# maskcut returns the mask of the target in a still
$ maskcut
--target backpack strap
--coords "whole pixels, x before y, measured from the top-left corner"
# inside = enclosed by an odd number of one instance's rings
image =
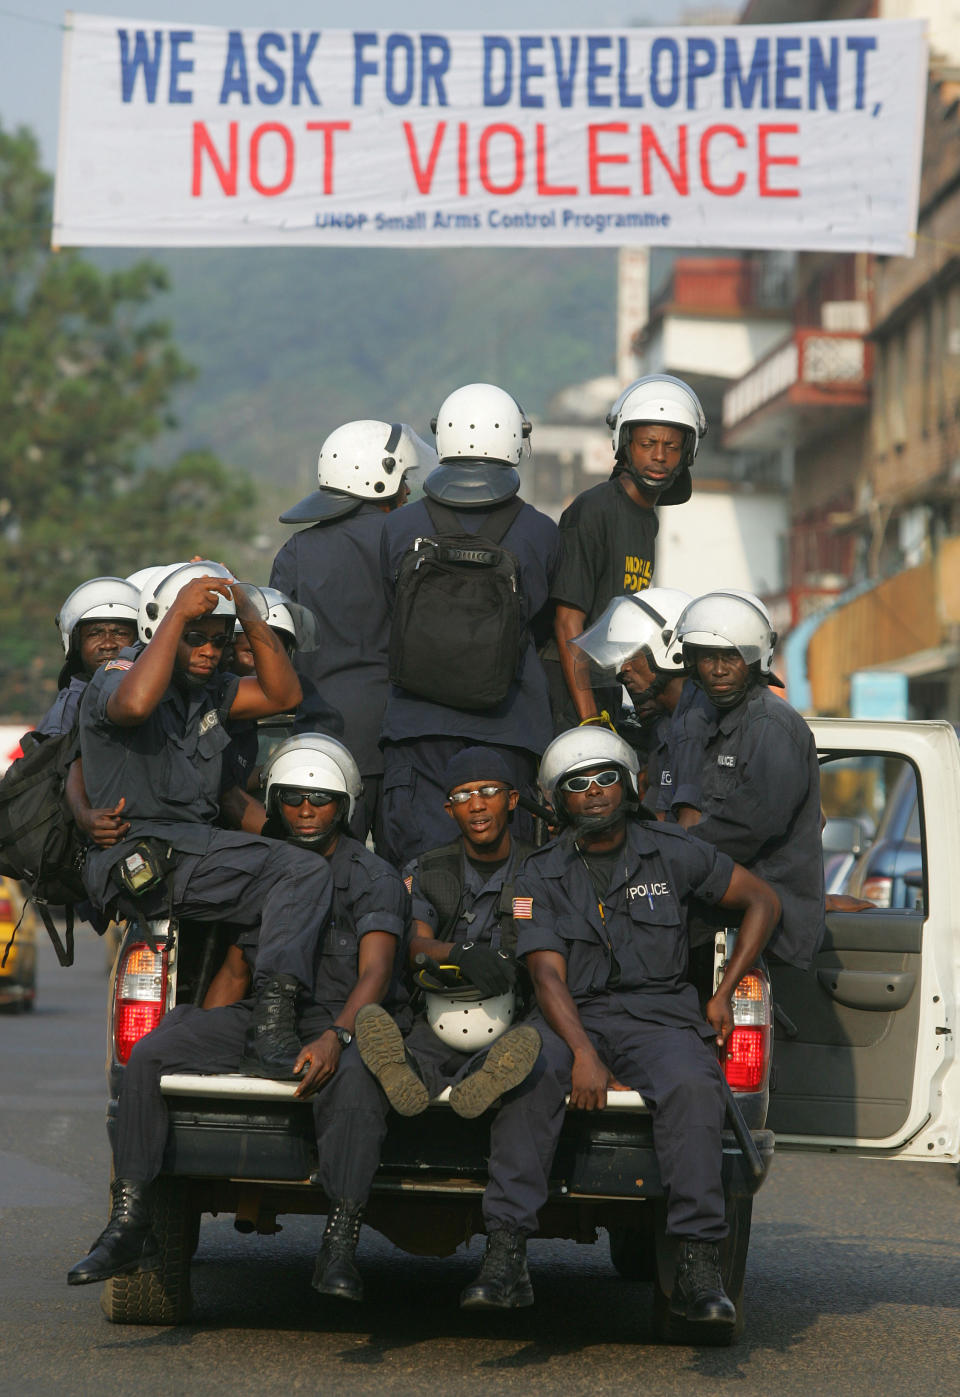
[[[486,523],[476,537],[499,545],[524,506],[524,501],[517,496],[513,496],[510,500],[492,507],[489,511]],[[434,527],[438,532],[460,534],[466,532],[459,516],[452,508],[424,496],[423,500]]]
[[[459,918],[463,896],[463,859],[462,842],[458,839],[445,846],[439,847],[420,855],[418,863],[419,884],[426,898],[438,912],[438,924],[435,936],[438,941],[450,940]]]

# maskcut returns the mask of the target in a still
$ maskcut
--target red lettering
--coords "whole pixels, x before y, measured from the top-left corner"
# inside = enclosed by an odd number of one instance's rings
[[[458,191],[461,196],[466,196],[469,190],[468,175],[469,166],[468,155],[468,147],[469,129],[467,123],[461,122],[458,125]]]
[[[524,177],[524,143],[522,134],[515,126],[504,123],[496,123],[484,129],[479,141],[479,169],[481,182],[486,190],[495,195],[502,196],[515,193],[522,185]],[[514,175],[512,180],[504,185],[495,185],[490,177],[489,156],[489,147],[492,140],[496,135],[505,135],[512,140],[514,147]]]
[[[642,193],[649,196],[653,191],[653,182],[651,166],[651,154],[656,155],[677,192],[684,196],[688,195],[689,189],[687,127],[681,124],[677,129],[677,167],[672,166],[651,127],[642,125],[641,133]]]
[[[704,131],[700,143],[700,166],[701,180],[705,189],[718,196],[731,196],[737,194],[743,187],[746,181],[746,176],[741,170],[730,183],[725,185],[718,184],[712,179],[709,162],[710,158],[709,147],[712,140],[719,135],[726,135],[733,138],[738,148],[743,149],[747,144],[746,136],[737,128],[730,125],[719,124],[711,126]]]
[[[250,183],[255,191],[267,197],[274,197],[284,192],[291,184],[294,172],[294,143],[291,133],[285,125],[278,123],[264,123],[257,127],[251,135],[250,146]],[[260,180],[259,161],[260,143],[263,137],[271,132],[281,136],[284,146],[284,172],[279,182],[274,185],[267,185]]]
[[[421,166],[416,143],[416,136],[411,123],[404,122],[403,127],[407,142],[411,165],[418,190],[422,195],[430,193],[440,151],[445,134],[446,122],[437,123],[435,133],[425,168]]]
[[[579,187],[571,185],[550,185],[547,180],[546,166],[547,160],[547,149],[546,140],[547,128],[542,124],[536,124],[536,150],[537,194],[543,196],[552,197],[575,196],[579,194]]]
[[[193,122],[193,135],[192,197],[200,197],[202,192],[202,157],[204,152],[208,155],[217,178],[224,193],[229,196],[236,196],[239,166],[238,151],[238,121],[229,122],[229,167],[225,168],[204,122]]]
[[[626,153],[601,153],[598,148],[598,140],[602,133],[626,134],[629,130],[628,123],[607,123],[605,124],[589,124],[588,129],[588,156],[589,190],[591,195],[629,196],[632,190],[627,186],[606,186],[601,184],[599,166],[606,163],[627,163],[628,157]]]
[[[786,156],[774,156],[769,153],[767,144],[768,136],[782,134],[797,135],[799,128],[797,124],[767,124],[758,126],[758,191],[761,197],[799,197],[800,191],[796,188],[771,188],[768,182],[768,171],[770,166],[776,165],[799,166],[798,155]]]
[[[334,156],[334,136],[337,131],[349,131],[352,123],[341,121],[326,121],[324,122],[310,122],[306,123],[307,132],[320,131],[324,136],[324,173],[323,194],[333,194]]]

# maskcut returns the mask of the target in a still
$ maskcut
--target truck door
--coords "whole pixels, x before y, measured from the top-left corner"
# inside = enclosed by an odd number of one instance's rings
[[[951,725],[813,720],[812,725],[821,755],[821,794],[826,818],[860,829],[862,846],[845,881],[877,904],[864,911],[828,911],[826,939],[810,970],[803,972],[775,962],[770,965],[775,1009],[774,1077],[768,1121],[781,1144],[849,1148],[927,1158],[956,1157],[957,1112],[946,1109],[948,1076],[953,1063],[952,1038],[951,887],[960,877],[960,824],[955,797],[960,766],[960,749]],[[952,868],[937,868],[938,851],[956,850]]]

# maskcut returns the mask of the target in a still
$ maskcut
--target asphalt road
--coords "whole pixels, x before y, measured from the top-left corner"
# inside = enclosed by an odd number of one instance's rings
[[[105,1223],[109,1160],[104,1127],[104,1010],[107,984],[100,941],[80,932],[76,967],[62,971],[44,946],[35,1013],[0,1019],[0,1393],[215,1395],[219,1393],[456,1394],[540,1393],[753,1394],[956,1394],[960,1389],[960,1187],[950,1166],[780,1154],[756,1204],[746,1288],[747,1331],[739,1345],[725,1351],[659,1347],[651,1341],[648,1287],[618,1279],[604,1244],[531,1243],[536,1308],[492,1320],[459,1312],[456,1293],[478,1266],[481,1241],[446,1261],[413,1259],[368,1233],[360,1246],[369,1300],[346,1311],[316,1297],[309,1284],[318,1231],[316,1220],[287,1218],[278,1238],[241,1237],[228,1219],[204,1219],[194,1270],[195,1319],[176,1329],[112,1327],[99,1311],[99,1287],[69,1289],[64,1275]]]

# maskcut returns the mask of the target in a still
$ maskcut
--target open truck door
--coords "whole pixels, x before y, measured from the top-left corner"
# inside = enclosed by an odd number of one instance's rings
[[[960,1066],[956,1059],[956,1007],[960,954],[960,743],[947,722],[907,723],[811,719],[820,754],[822,799],[826,818],[875,832],[858,855],[848,882],[885,905],[862,911],[827,912],[827,935],[811,969],[805,972],[774,962],[770,965],[775,1011],[774,1077],[768,1122],[782,1145],[957,1161],[960,1129]]]

